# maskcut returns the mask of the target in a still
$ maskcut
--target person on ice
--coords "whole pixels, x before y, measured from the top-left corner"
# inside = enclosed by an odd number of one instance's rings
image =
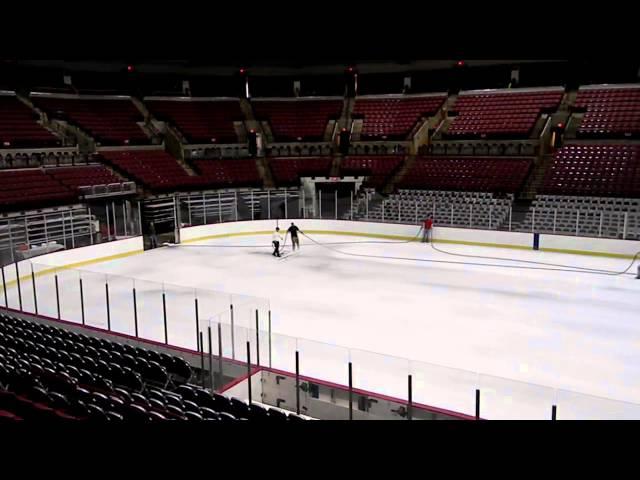
[[[431,217],[429,217],[423,221],[423,242],[427,243],[428,242],[430,241],[432,228],[433,226],[433,221]]]
[[[303,233],[296,225],[292,222],[287,232],[291,235],[293,250],[294,251],[295,251],[297,246],[298,250],[300,248],[299,241],[298,232]]]
[[[273,256],[280,257],[280,252],[279,250],[282,239],[279,227],[276,227],[276,229],[273,234],[272,239],[272,243],[274,247],[274,250],[272,254]]]

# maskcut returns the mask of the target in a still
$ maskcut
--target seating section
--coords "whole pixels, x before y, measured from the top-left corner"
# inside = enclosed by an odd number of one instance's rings
[[[440,190],[509,193],[513,193],[519,190],[523,185],[532,165],[532,160],[524,158],[498,158],[482,157],[478,158],[460,157],[418,157],[413,165],[398,185],[399,188],[404,188]]]
[[[40,208],[53,205],[74,202],[78,196],[71,190],[57,180],[40,169],[25,169],[19,170],[0,171],[0,210],[7,211],[28,208]]]
[[[184,189],[194,189],[206,186],[206,179],[199,176],[190,176],[169,153],[159,150],[138,150],[134,151],[102,151],[101,155],[105,161],[124,173],[128,177],[154,191],[161,192]]]
[[[603,88],[601,89],[580,89],[576,98],[574,109],[586,111],[577,132],[578,136],[587,138],[604,137],[614,138],[627,137],[640,137],[640,88]]]
[[[126,145],[147,144],[151,141],[137,123],[143,121],[142,115],[130,99],[98,99],[49,97],[33,96],[32,99],[35,105],[46,111],[49,116],[58,119],[65,120],[85,131],[99,143],[103,145]]]
[[[37,123],[37,115],[26,105],[21,102],[14,96],[8,96],[0,95],[0,148],[33,147],[49,147],[61,145],[59,139],[46,129]]]
[[[262,186],[262,180],[259,173],[254,159],[226,159],[222,160],[194,160],[193,163],[196,169],[208,186],[221,188],[228,187],[258,187]]]
[[[521,225],[521,230],[545,233],[552,233],[636,240],[640,240],[640,198],[619,198],[590,196],[552,195],[538,195],[532,205]]]
[[[640,145],[566,145],[554,154],[553,164],[547,169],[540,193],[555,195],[588,195],[614,197],[633,197],[640,198]]]
[[[276,184],[281,186],[300,185],[300,177],[328,177],[331,172],[332,158],[328,157],[311,157],[307,158],[274,158],[269,160]]]
[[[238,138],[235,131],[233,121],[244,121],[244,116],[241,110],[239,101],[235,100],[222,101],[198,100],[181,101],[175,100],[146,100],[145,103],[155,118],[168,122],[178,129],[190,144],[229,143],[238,143]]]
[[[400,166],[403,160],[403,156],[395,155],[397,156],[376,156],[372,157],[364,156],[350,156],[343,159],[341,165],[341,176],[366,176],[367,178],[363,183],[365,187],[382,187],[390,177]]]
[[[361,140],[405,140],[415,125],[424,117],[433,116],[443,104],[446,99],[446,94],[432,96],[416,97],[361,98],[357,98],[355,104],[353,112],[353,118],[363,118],[363,125],[361,133]]]
[[[248,404],[236,398],[211,393],[189,382],[195,377],[191,366],[181,357],[94,337],[0,313],[0,420],[94,420],[103,421],[120,420],[131,421],[198,420],[230,421],[238,419],[261,420],[302,420],[299,416]]]
[[[496,198],[491,193],[474,192],[405,190],[403,189],[385,199],[380,198],[374,208],[369,207],[368,220],[414,224],[418,224],[426,218],[432,217],[435,226],[448,226],[472,228],[498,229],[508,221],[509,211],[513,201],[513,195],[507,195],[503,198]]]
[[[268,121],[275,140],[283,142],[292,141],[322,141],[329,120],[339,120],[343,106],[343,100],[311,100],[297,99],[289,101],[253,101],[253,107],[256,117],[260,121]]]
[[[549,90],[551,91],[521,92],[461,93],[450,112],[457,114],[448,128],[445,136],[453,138],[528,138],[541,114],[546,112],[550,113],[556,111],[563,96],[563,90]]]
[[[45,169],[45,172],[64,185],[75,191],[80,187],[85,186],[102,185],[106,185],[114,183],[121,183],[122,180],[105,167],[101,165],[96,166],[52,168]]]

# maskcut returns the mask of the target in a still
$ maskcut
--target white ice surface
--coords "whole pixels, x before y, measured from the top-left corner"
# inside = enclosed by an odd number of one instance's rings
[[[104,325],[104,274],[252,295],[270,299],[273,332],[312,341],[295,340],[273,335],[273,366],[292,371],[294,349],[301,351],[301,373],[346,384],[346,361],[354,362],[354,386],[406,399],[407,373],[414,376],[414,401],[473,414],[475,387],[482,390],[482,415],[488,418],[549,418],[552,403],[558,405],[558,418],[640,418],[640,406],[588,397],[584,394],[640,404],[640,282],[631,275],[616,276],[370,258],[348,256],[311,243],[303,236],[301,252],[284,260],[275,259],[268,248],[255,247],[270,243],[269,235],[221,239],[159,250],[83,268],[102,275],[83,273],[86,309],[91,324]],[[449,252],[545,262],[622,271],[630,260],[458,245],[438,245]],[[417,243],[350,243],[331,246],[343,252],[439,260],[514,265],[514,262],[455,257],[434,251],[428,245]],[[137,280],[140,335],[163,340],[161,289]],[[181,305],[169,299],[170,343],[195,347],[191,288],[184,288],[185,300]],[[113,329],[132,333],[131,281],[109,277]],[[62,316],[79,321],[77,272],[61,272]],[[37,278],[40,313],[55,315],[54,291],[50,276]],[[202,318],[226,309],[226,298],[212,299],[200,306]],[[370,238],[316,234],[317,242],[371,242]],[[250,310],[237,314],[236,324],[254,327]],[[25,304],[30,303],[31,284],[21,285]],[[251,248],[217,248],[195,245],[247,245]],[[578,396],[562,390],[580,391]],[[347,346],[352,351],[329,346]]]

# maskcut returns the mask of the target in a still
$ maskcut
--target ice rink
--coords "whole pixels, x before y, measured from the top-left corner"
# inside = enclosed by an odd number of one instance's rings
[[[473,246],[438,244],[438,248],[450,253],[505,258],[501,260],[462,257],[436,251],[430,245],[341,235],[311,234],[301,237],[301,251],[280,260],[273,257],[269,248],[270,235],[259,235],[210,240],[163,248],[83,268],[85,304],[94,325],[103,325],[104,274],[109,275],[112,328],[131,334],[130,308],[131,282],[123,279],[119,290],[118,276],[135,278],[139,293],[141,336],[162,339],[162,310],[158,289],[144,289],[144,281],[176,284],[191,289],[211,289],[267,298],[272,312],[274,367],[291,371],[293,350],[301,350],[301,373],[346,385],[346,361],[354,362],[354,386],[406,398],[406,374],[414,375],[414,401],[472,414],[475,388],[483,390],[483,416],[490,418],[549,418],[552,403],[558,405],[558,418],[640,418],[640,407],[622,402],[640,403],[640,281],[630,274],[615,275],[503,267],[507,266],[560,268],[505,260],[515,259],[615,271],[627,269],[631,260]],[[180,314],[192,318],[190,303],[170,311],[170,343],[194,347],[195,336],[192,322],[179,323]],[[79,319],[75,292],[77,272],[59,273],[64,286],[62,318]],[[51,274],[37,278],[40,312],[55,317]],[[219,304],[201,307],[207,315],[227,308],[223,298]],[[31,302],[32,283],[23,281],[22,292],[25,303]],[[236,324],[254,327],[250,313],[237,317]],[[95,282],[89,286],[89,271],[94,272]],[[618,399],[620,404],[595,397]],[[433,260],[459,263],[438,263],[419,260]],[[403,257],[414,261],[377,257]]]

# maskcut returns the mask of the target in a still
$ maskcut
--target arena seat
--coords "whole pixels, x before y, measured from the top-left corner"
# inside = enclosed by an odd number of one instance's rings
[[[223,160],[194,160],[193,163],[196,169],[208,186],[217,188],[234,187],[262,187],[262,180],[257,169],[256,162],[254,159],[225,159]]]
[[[60,145],[60,140],[37,122],[37,116],[30,108],[15,97],[15,95],[0,95],[0,148],[41,147],[50,147]]]
[[[37,208],[73,202],[78,198],[74,191],[40,169],[23,169],[17,170],[0,171],[0,210],[5,211],[28,208]]]
[[[404,140],[415,126],[424,117],[433,116],[443,104],[446,99],[445,93],[425,96],[400,96],[374,97],[360,97],[356,98],[353,114],[353,118],[363,118],[363,127],[361,133],[361,140]]]
[[[238,100],[217,100],[192,98],[184,99],[161,99],[153,97],[145,100],[145,103],[153,115],[159,120],[167,121],[181,132],[188,142],[194,144],[225,143],[238,143],[239,139],[236,134],[233,123],[235,121],[243,121],[244,117]]]
[[[458,139],[467,138],[528,138],[541,114],[554,112],[558,107],[563,96],[563,89],[546,89],[541,91],[530,91],[520,92],[516,90],[510,91],[466,92],[461,93],[449,113],[456,115],[446,131],[445,137]]]
[[[403,160],[403,156],[397,155],[393,156],[348,156],[343,159],[341,165],[341,176],[366,176],[367,178],[363,184],[366,187],[382,187],[389,178],[400,166]]]
[[[304,158],[273,158],[269,160],[270,164],[276,184],[281,186],[298,185],[301,177],[309,176],[310,177],[325,177],[330,175],[332,162],[332,158],[328,157],[306,157]]]
[[[640,87],[628,88],[583,88],[579,89],[574,106],[574,111],[585,111],[584,116],[577,131],[577,136],[584,138],[624,138],[640,136]]]
[[[128,145],[149,144],[150,140],[137,123],[144,120],[141,114],[129,98],[95,97],[63,97],[32,94],[31,99],[35,105],[45,111],[49,117],[67,121],[85,131],[99,143],[103,145]]]
[[[254,99],[252,103],[256,118],[260,121],[268,120],[275,140],[283,142],[292,141],[321,141],[329,120],[339,120],[343,106],[343,99],[326,99],[322,100],[298,98],[290,100],[268,100]]]

